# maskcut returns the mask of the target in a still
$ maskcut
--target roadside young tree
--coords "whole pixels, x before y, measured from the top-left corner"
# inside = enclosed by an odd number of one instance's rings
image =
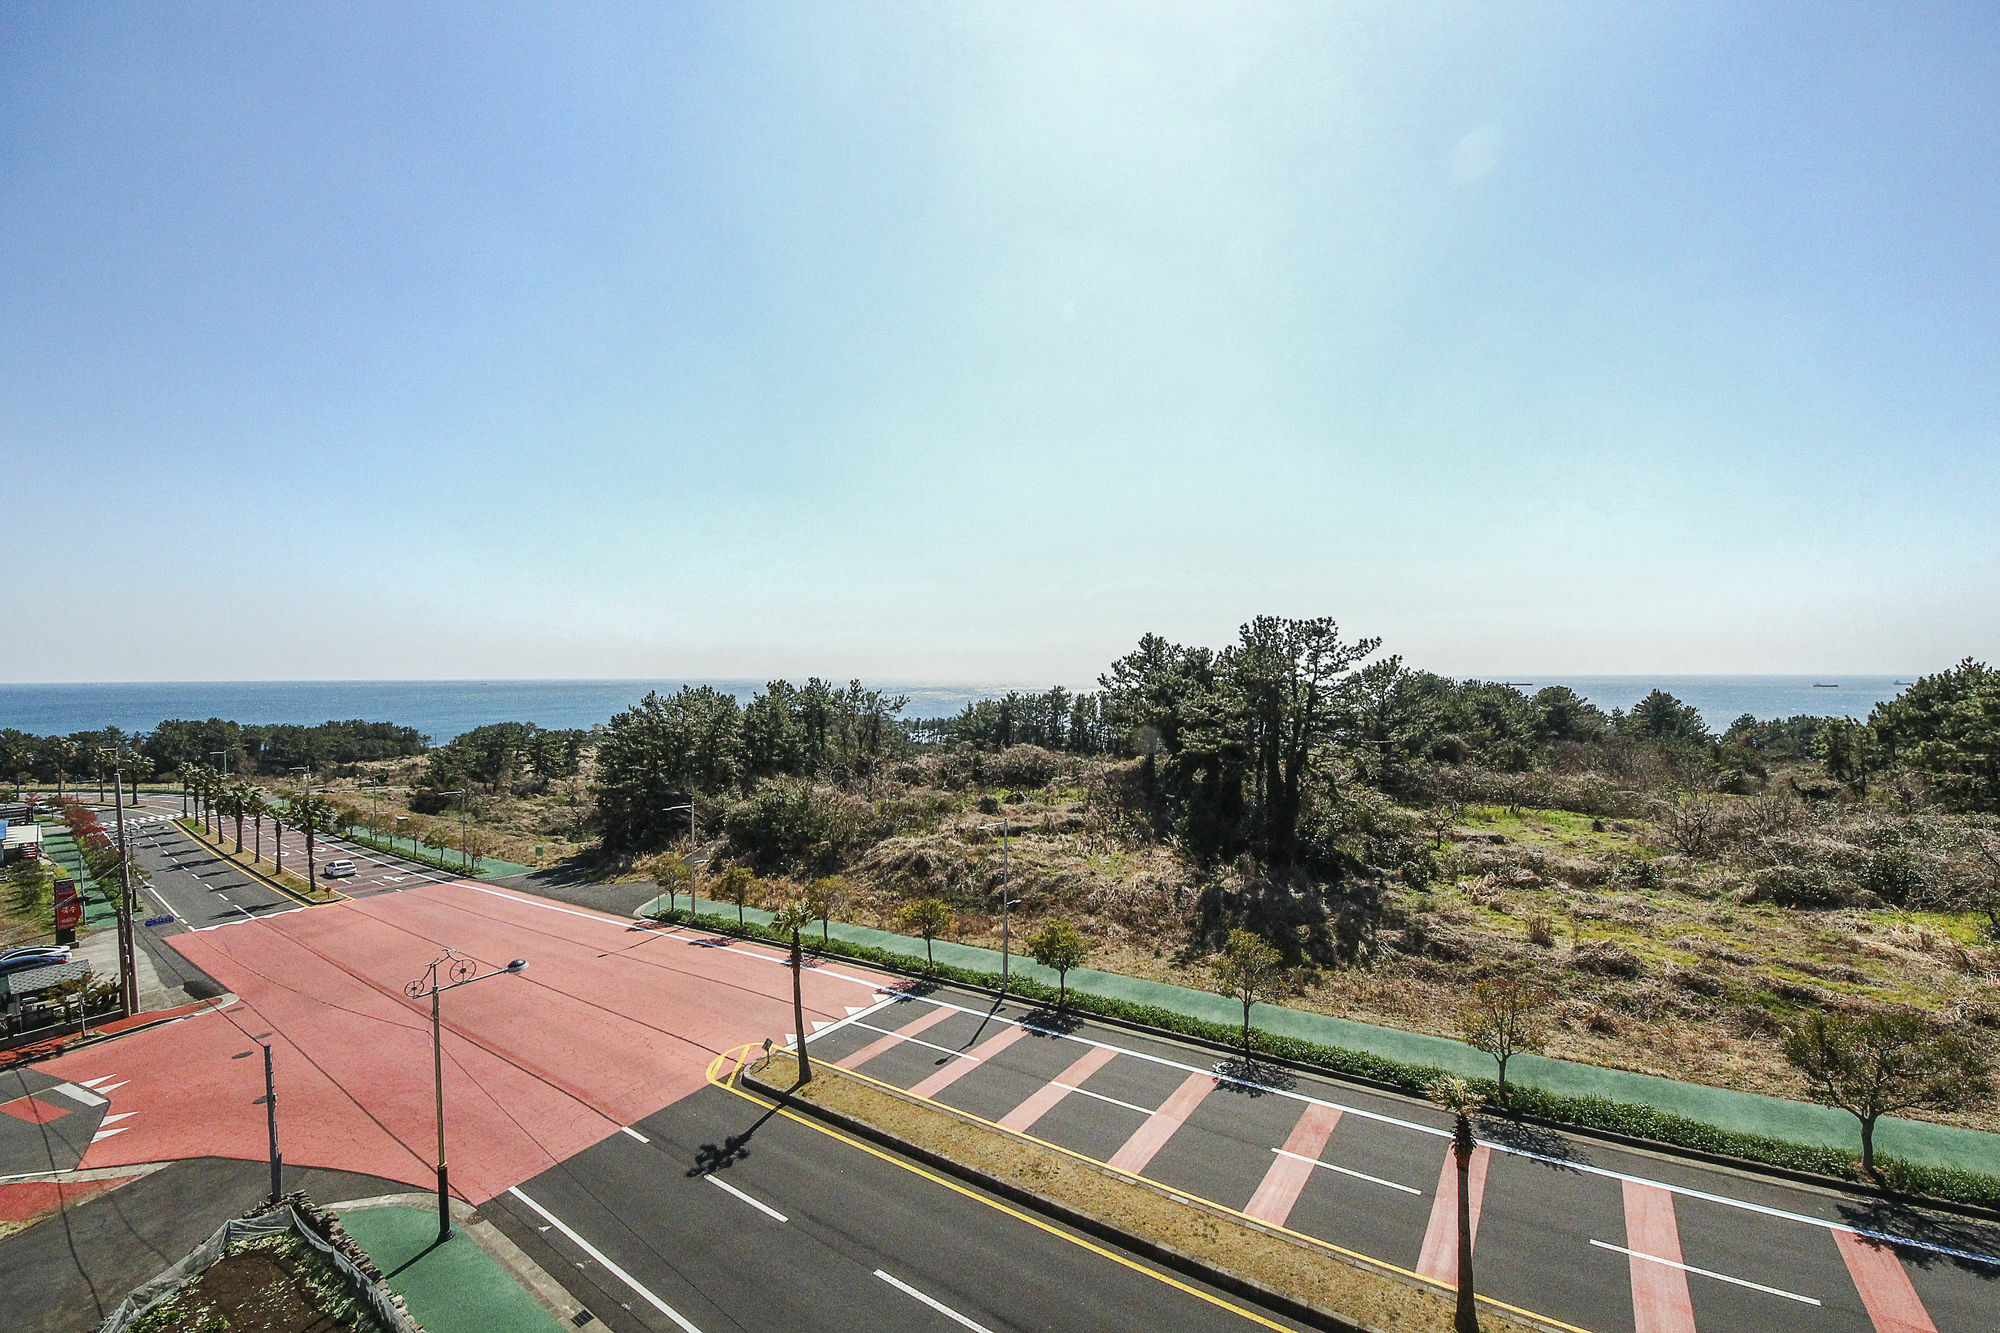
[[[1473,1251],[1469,1182],[1471,1161],[1475,1148],[1472,1129],[1472,1116],[1484,1102],[1466,1081],[1457,1077],[1445,1076],[1432,1081],[1425,1089],[1427,1096],[1454,1114],[1453,1151],[1457,1177],[1457,1211],[1458,1275],[1453,1333],[1479,1333],[1472,1263]]]
[[[1059,979],[1058,1009],[1066,1004],[1066,971],[1083,964],[1091,950],[1091,945],[1070,921],[1059,918],[1050,921],[1027,942],[1028,954],[1039,964],[1057,971]]]
[[[846,879],[838,874],[813,879],[807,886],[805,900],[822,925],[822,948],[829,943],[830,915],[846,901],[849,894],[849,887]]]
[[[654,857],[646,864],[654,884],[666,894],[669,900],[669,911],[673,911],[677,905],[677,894],[692,885],[693,869],[679,853],[667,852]]]
[[[746,866],[737,865],[728,867],[715,881],[716,893],[722,900],[734,903],[738,909],[740,927],[745,923],[745,909],[748,897],[756,881],[754,873]]]
[[[1498,1074],[1496,1100],[1504,1102],[1508,1095],[1507,1068],[1510,1057],[1523,1051],[1540,1051],[1547,1040],[1553,997],[1549,991],[1521,977],[1501,976],[1476,982],[1460,1016],[1461,1031],[1468,1043],[1496,1060]]]
[[[1231,931],[1222,958],[1215,967],[1220,991],[1239,1000],[1243,1010],[1242,1035],[1246,1068],[1254,1063],[1251,1041],[1250,1012],[1255,1002],[1276,998],[1282,974],[1283,958],[1279,951],[1253,932],[1237,928]]]
[[[802,900],[787,905],[775,914],[772,922],[773,928],[790,935],[790,966],[793,972],[796,1045],[800,1083],[810,1082],[812,1075],[808,1045],[809,1031],[805,1022],[802,998],[803,953],[800,933],[813,918],[811,904]]]
[[[1909,1109],[1952,1110],[1968,1106],[1992,1093],[1988,1068],[1976,1048],[1962,1036],[1920,1014],[1876,1012],[1858,1016],[1816,1012],[1808,1015],[1785,1040],[1785,1056],[1806,1078],[1814,1101],[1848,1111],[1860,1120],[1863,1172],[1875,1175],[1873,1135],[1879,1117]]]
[[[952,910],[943,900],[933,897],[926,897],[905,904],[896,910],[895,919],[902,928],[922,938],[926,944],[927,962],[932,971],[936,967],[933,947],[935,938],[953,929],[955,919]]]

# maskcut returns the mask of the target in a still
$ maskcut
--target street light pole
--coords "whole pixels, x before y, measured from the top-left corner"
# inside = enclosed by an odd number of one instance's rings
[[[442,1077],[441,1018],[440,997],[443,991],[500,975],[519,973],[528,966],[526,959],[514,959],[503,968],[481,973],[476,962],[458,955],[448,948],[427,967],[426,975],[408,984],[404,991],[413,999],[429,998],[431,1002],[431,1021],[433,1030],[437,1152],[436,1159],[436,1187],[439,1216],[439,1243],[449,1240],[452,1234],[449,1207],[448,1171],[446,1158]]]
[[[1009,851],[1011,829],[1010,818],[1004,816],[1002,821],[979,826],[982,831],[1000,828],[1003,832],[1003,884],[1001,897],[1002,915],[1002,992],[1008,990],[1010,973],[1010,927],[1011,883]]]
[[[469,819],[467,813],[468,789],[458,789],[457,790],[438,792],[437,796],[446,797],[457,795],[461,800],[461,855],[465,855],[465,845],[469,832]]]
[[[696,912],[696,867],[703,862],[695,860],[698,837],[695,826],[695,805],[690,791],[690,802],[683,806],[672,806],[662,809],[663,814],[671,814],[686,810],[690,815],[690,844],[687,862],[690,868],[690,913]],[[669,888],[670,908],[672,908],[672,889]]]

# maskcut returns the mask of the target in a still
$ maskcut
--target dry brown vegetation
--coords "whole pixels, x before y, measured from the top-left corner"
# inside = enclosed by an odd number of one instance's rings
[[[1525,972],[1555,995],[1548,1055],[1792,1098],[1806,1091],[1781,1054],[1786,1027],[1811,1009],[1919,1008],[1959,1023],[1990,1056],[2000,1059],[2000,960],[1981,913],[1968,909],[1979,893],[1978,826],[1936,815],[1837,805],[1808,806],[1793,797],[1698,797],[1702,841],[1694,844],[1678,801],[1625,820],[1553,810],[1467,804],[1436,829],[1435,880],[1422,888],[1384,879],[1344,963],[1290,969],[1290,1005],[1405,1030],[1458,1037],[1469,983],[1502,972]],[[930,895],[955,907],[958,941],[997,947],[1000,834],[979,827],[1005,816],[1014,830],[1007,861],[1019,906],[1011,923],[1018,943],[1052,917],[1072,919],[1096,945],[1089,967],[1206,988],[1232,911],[1262,891],[1253,867],[1191,865],[1171,841],[1149,839],[1117,811],[1115,766],[1064,758],[1044,788],[929,785],[956,776],[928,757],[877,798],[911,808],[943,808],[944,814],[869,845],[842,868],[852,890],[843,918],[893,931],[897,906]],[[2000,1131],[2000,1109],[1985,1107],[1936,1119]],[[765,879],[752,892],[751,905],[772,905],[795,893],[791,882]],[[1803,881],[1813,906],[1784,906]],[[1883,888],[1911,905],[1889,906]]]
[[[1364,868],[1347,887],[1338,960],[1294,946],[1288,1004],[1442,1037],[1459,1035],[1469,983],[1505,970],[1524,970],[1555,995],[1549,1055],[1791,1098],[1805,1091],[1781,1055],[1785,1027],[1812,1009],[1917,1008],[1955,1021],[2000,1061],[2000,961],[1981,905],[2000,901],[2000,833],[1982,822],[1904,805],[1802,800],[1774,780],[1762,795],[1651,795],[1662,774],[1565,772],[1448,774],[1427,801],[1405,808],[1361,791],[1396,858],[1421,857],[1426,876]],[[1134,762],[1088,759],[1019,746],[1000,753],[928,752],[850,787],[811,788],[835,866],[804,867],[715,834],[702,883],[733,863],[763,868],[749,905],[768,907],[795,898],[804,879],[836,867],[849,883],[842,919],[893,931],[896,908],[920,897],[940,897],[955,910],[955,940],[997,946],[1003,858],[998,820],[1012,826],[1005,859],[1014,887],[1017,942],[1056,916],[1072,920],[1096,946],[1088,966],[1203,988],[1229,926],[1273,893],[1253,864],[1197,865],[1132,812]],[[500,836],[493,854],[534,866],[589,852],[586,777],[537,796],[475,795],[474,817]],[[2000,1110],[1988,1107],[1938,1119],[2000,1131]],[[381,766],[392,785],[415,775],[410,760]],[[601,876],[637,873],[636,867],[599,862]],[[382,806],[404,813],[403,792],[385,792]],[[1537,799],[1599,813],[1536,806]]]

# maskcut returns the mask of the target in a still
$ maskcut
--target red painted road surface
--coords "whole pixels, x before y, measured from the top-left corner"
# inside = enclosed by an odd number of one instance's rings
[[[434,1102],[429,1004],[402,994],[446,945],[490,968],[527,957],[529,970],[452,990],[443,996],[447,1152],[454,1192],[477,1204],[697,1090],[715,1053],[791,1030],[791,973],[778,952],[745,945],[711,947],[686,934],[633,930],[628,920],[456,881],[174,937],[170,942],[241,998],[234,1006],[73,1053],[43,1066],[53,1077],[98,1082],[123,1118],[89,1147],[81,1166],[93,1168],[211,1155],[260,1160],[266,1153],[261,1060],[231,1057],[256,1050],[248,1035],[273,1031],[281,1145],[287,1163],[369,1173],[419,1186],[434,1183]],[[858,968],[808,969],[803,986],[809,1021],[839,1019],[893,981]]]

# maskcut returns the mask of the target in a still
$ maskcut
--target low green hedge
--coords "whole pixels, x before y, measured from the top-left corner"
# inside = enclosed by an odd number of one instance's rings
[[[1733,1131],[1647,1106],[1598,1097],[1562,1095],[1516,1084],[1510,1085],[1506,1109],[1564,1125],[1607,1132],[1781,1168],[1860,1182],[1859,1163],[1841,1150]],[[1270,1034],[1253,1026],[1250,1045],[1260,1053],[1337,1074],[1363,1078],[1417,1094],[1445,1071],[1369,1053]],[[1896,1191],[2000,1209],[2000,1177],[1954,1168],[1924,1166],[1877,1154],[1877,1166],[1885,1182]],[[1242,1044],[1241,1027],[1198,1019],[1174,1010],[1070,991],[1067,1008],[1236,1047]],[[927,962],[924,956],[843,942],[837,946],[842,956],[969,985],[997,990],[1001,979],[997,973]],[[789,935],[763,925],[678,908],[653,914],[653,919],[789,946]],[[1018,975],[1010,980],[1010,993],[1027,1000],[1055,1004],[1058,989]],[[1472,1079],[1473,1086],[1491,1096],[1498,1088],[1494,1080]]]

